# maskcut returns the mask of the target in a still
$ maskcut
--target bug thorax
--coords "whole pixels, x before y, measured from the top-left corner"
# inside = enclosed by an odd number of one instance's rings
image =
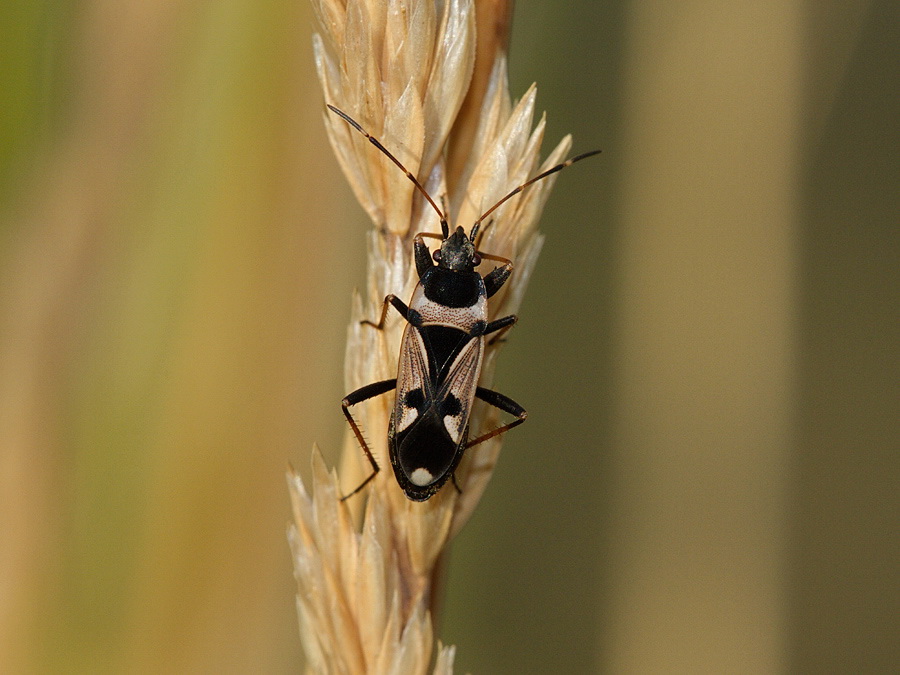
[[[461,271],[472,272],[480,262],[480,257],[477,253],[474,244],[466,234],[462,227],[457,227],[453,233],[443,241],[439,250],[434,252],[434,258],[440,267],[449,270],[463,272]]]

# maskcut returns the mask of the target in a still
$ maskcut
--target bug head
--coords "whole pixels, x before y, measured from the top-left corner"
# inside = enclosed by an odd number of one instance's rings
[[[441,268],[459,272],[471,272],[480,264],[481,258],[477,251],[473,240],[467,235],[462,227],[457,227],[454,232],[443,240],[440,249],[434,251],[433,256],[435,261]]]

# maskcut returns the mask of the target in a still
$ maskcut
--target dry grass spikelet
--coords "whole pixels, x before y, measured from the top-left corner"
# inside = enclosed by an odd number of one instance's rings
[[[532,86],[514,106],[510,98],[503,49],[478,47],[479,68],[490,73],[479,92],[469,90],[476,57],[474,0],[313,0],[321,32],[314,37],[315,58],[326,101],[344,110],[395,154],[439,203],[444,199],[451,224],[469,226],[512,188],[561,161],[571,145],[566,136],[541,165],[539,158],[545,120],[533,123],[536,89]],[[351,432],[345,437],[340,480],[327,470],[317,448],[313,452],[313,490],[307,490],[299,476],[289,476],[296,523],[290,534],[299,589],[298,608],[309,673],[452,673],[454,648],[441,646],[433,662],[434,577],[446,545],[469,518],[489,480],[502,444],[499,436],[468,450],[455,474],[462,493],[446,487],[426,502],[412,502],[403,495],[391,472],[386,443],[392,396],[379,396],[353,408],[382,470],[362,494],[346,502],[339,501],[368,475],[370,467]],[[439,219],[402,171],[341,119],[326,110],[324,120],[333,149],[353,191],[376,227],[369,233],[367,289],[353,298],[345,365],[345,388],[348,392],[372,382],[395,377],[404,320],[390,312],[383,332],[359,323],[377,317],[387,293],[409,298],[417,280],[412,260],[412,238],[419,232],[440,232]],[[516,313],[543,240],[535,228],[555,178],[551,176],[509,200],[492,214],[493,223],[480,243],[481,250],[514,260],[516,267],[509,281],[491,301],[489,319]],[[499,425],[498,412],[477,402],[469,425],[475,434]],[[489,387],[499,344],[487,348],[479,384]],[[469,128],[453,127],[463,103],[477,106],[478,115],[467,115]],[[495,2],[494,23],[508,21],[507,3]],[[466,152],[451,178],[447,174],[447,158]]]

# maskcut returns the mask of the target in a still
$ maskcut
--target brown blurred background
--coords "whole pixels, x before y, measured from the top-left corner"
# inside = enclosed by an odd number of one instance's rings
[[[457,671],[480,673],[878,673],[900,664],[900,510],[898,284],[900,200],[900,11],[888,0],[727,3],[698,0],[671,2],[520,2],[514,23],[511,68],[515,96],[536,79],[552,140],[572,130],[577,151],[603,147],[604,154],[563,174],[543,220],[546,248],[496,383],[530,409],[529,423],[511,435],[490,490],[454,549],[441,636],[458,647]],[[325,140],[310,47],[311,12],[304,0],[9,2],[0,27],[0,673],[297,672],[301,663],[285,528],[290,517],[284,475],[289,462],[305,470],[313,441],[332,457],[341,437],[342,355],[351,288],[363,283],[365,217],[352,200]]]

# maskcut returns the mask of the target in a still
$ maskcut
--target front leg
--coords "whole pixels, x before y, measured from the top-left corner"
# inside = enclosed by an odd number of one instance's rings
[[[372,326],[379,330],[383,329],[388,309],[391,304],[408,322],[409,318],[409,307],[393,294],[389,294],[384,300],[380,319],[377,324],[368,320],[363,320],[359,323]]]
[[[432,259],[432,254],[424,242],[423,237],[427,236],[439,239],[443,239],[438,235],[430,233],[419,233],[414,238],[414,258],[418,275],[420,280],[424,274],[435,265]]]
[[[509,277],[513,268],[513,263],[507,260],[502,266],[496,267],[484,277],[484,282],[488,299],[492,297],[505,283]],[[498,257],[491,256],[489,259],[498,259]],[[487,258],[489,257],[483,253],[482,257]]]

